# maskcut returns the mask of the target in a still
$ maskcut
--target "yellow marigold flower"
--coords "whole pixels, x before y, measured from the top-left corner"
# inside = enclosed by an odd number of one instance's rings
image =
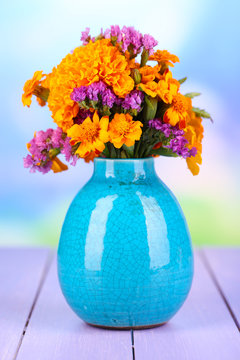
[[[177,124],[179,124],[179,129],[184,129],[186,126],[189,118],[188,107],[188,102],[185,96],[179,93],[177,93],[177,94],[173,96],[171,107],[166,111],[163,117],[163,121],[167,123],[170,123],[173,127]]]
[[[153,55],[149,57],[149,60],[153,60],[158,62],[160,64],[164,63],[165,64],[169,66],[174,66],[173,63],[179,62],[179,58],[177,56],[170,53],[166,50],[157,50]]]
[[[67,134],[71,139],[70,143],[73,145],[80,142],[80,144],[76,152],[80,157],[85,157],[91,153],[92,151],[100,153],[105,149],[105,143],[109,142],[108,127],[109,120],[108,116],[102,117],[100,121],[98,115],[96,111],[93,116],[93,121],[89,117],[84,120],[82,124],[78,125],[78,124],[73,125],[67,132]]]
[[[23,92],[22,98],[22,102],[25,107],[26,105],[29,107],[30,107],[32,100],[32,96],[36,87],[40,84],[41,80],[44,75],[43,74],[42,75],[43,71],[36,71],[33,76],[33,78],[27,81],[26,82],[23,88],[24,94]]]
[[[61,162],[62,161],[58,158],[56,156],[53,160],[52,158],[52,162],[51,171],[52,169],[54,173],[56,173],[64,171],[68,169],[68,166]]]
[[[177,95],[177,93],[180,87],[180,83],[176,80],[172,78],[172,74],[171,71],[166,71],[160,78],[158,83],[157,86],[157,93],[158,95],[165,103],[170,104],[172,103],[173,97],[175,95]]]
[[[134,82],[130,75],[130,67],[128,62],[124,55],[119,51],[117,47],[112,46],[110,39],[101,39],[92,44],[91,40],[86,46],[76,48],[72,54],[68,54],[52,72],[50,82],[50,94],[48,100],[48,104],[54,120],[63,131],[67,131],[73,124],[72,118],[76,116],[78,111],[78,105],[69,97],[75,87],[85,86],[100,80],[104,81],[107,85],[111,86],[115,94],[120,97],[123,97],[131,91],[134,87]]]
[[[140,139],[142,133],[142,129],[140,128],[144,125],[139,121],[134,121],[132,120],[132,116],[129,114],[121,114],[115,113],[114,117],[110,123],[109,124],[109,130],[110,142],[117,148],[121,148],[124,143],[126,146],[130,146],[134,145],[135,141]]]
[[[156,97],[157,95],[157,83],[154,81],[150,81],[145,84],[141,83],[138,85],[138,89],[139,88],[143,91],[148,95],[152,97]]]

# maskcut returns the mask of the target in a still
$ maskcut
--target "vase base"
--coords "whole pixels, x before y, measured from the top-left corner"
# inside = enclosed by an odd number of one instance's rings
[[[100,325],[88,323],[87,324],[91,326],[104,329],[113,330],[142,330],[156,328],[154,327],[159,327],[167,323],[165,322],[162,323],[149,325],[132,326],[120,327]]]

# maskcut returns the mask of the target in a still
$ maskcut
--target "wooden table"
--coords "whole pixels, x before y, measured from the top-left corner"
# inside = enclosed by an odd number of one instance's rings
[[[195,276],[190,295],[182,308],[170,322],[163,326],[155,329],[134,331],[118,331],[104,330],[91,327],[82,322],[71,310],[66,303],[60,291],[56,271],[56,260],[54,252],[48,249],[19,249],[1,248],[0,253],[0,360],[126,360],[130,359],[143,360],[183,360],[226,360],[240,360],[240,249],[218,248],[206,248],[196,250],[195,259]]]

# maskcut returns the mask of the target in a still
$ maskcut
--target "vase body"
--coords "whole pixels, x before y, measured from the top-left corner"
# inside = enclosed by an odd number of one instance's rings
[[[185,219],[179,204],[174,196],[166,186],[158,177],[155,171],[153,158],[147,159],[94,159],[94,174],[87,184],[78,193],[70,206],[63,225],[58,251],[58,274],[62,291],[68,303],[78,316],[86,322],[97,326],[123,328],[134,328],[149,327],[161,324],[169,320],[180,308],[187,296],[190,289],[193,275],[193,257],[190,237]]]

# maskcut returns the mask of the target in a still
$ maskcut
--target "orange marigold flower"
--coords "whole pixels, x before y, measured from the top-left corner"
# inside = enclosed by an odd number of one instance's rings
[[[157,86],[157,93],[158,95],[165,103],[170,104],[172,103],[173,97],[175,95],[177,95],[177,93],[180,87],[180,83],[176,80],[172,78],[172,74],[171,71],[167,70],[160,78],[158,83]]]
[[[76,48],[72,54],[68,54],[57,67],[53,69],[50,81],[50,93],[48,103],[50,109],[54,120],[65,132],[74,124],[72,118],[76,116],[78,111],[78,105],[69,96],[75,87],[85,86],[100,80],[104,81],[107,85],[111,86],[115,94],[120,97],[123,97],[131,91],[134,87],[134,82],[130,75],[130,66],[124,55],[119,51],[117,47],[112,46],[110,39],[101,39],[92,44],[91,40],[86,46]]]
[[[157,95],[157,83],[154,81],[150,81],[145,84],[141,83],[138,86],[138,88],[146,93],[146,94],[151,96],[152,97],[156,97]]]
[[[48,89],[50,88],[51,74],[50,72],[50,74],[46,74],[46,78],[41,81],[41,86],[45,88],[49,88]]]
[[[142,129],[140,128],[144,125],[139,121],[133,121],[131,115],[127,113],[128,114],[121,114],[115,113],[114,117],[110,123],[109,124],[109,130],[110,142],[117,148],[121,148],[124,143],[126,146],[130,146],[134,145],[135,141],[140,139],[142,133]]]
[[[174,66],[173,63],[179,62],[179,58],[177,56],[170,53],[166,50],[157,50],[153,55],[149,57],[149,60],[153,60],[158,62],[158,64],[163,64],[163,63],[169,66]]]
[[[99,156],[99,153],[97,153],[93,151],[91,152],[86,156],[85,155],[84,160],[86,163],[90,163],[88,162],[95,160],[93,159]]]
[[[64,171],[68,169],[68,166],[66,164],[62,163],[60,159],[56,157],[53,160],[52,158],[52,163],[51,170],[55,173],[56,173]]]
[[[195,114],[190,108],[191,101],[188,101],[189,105],[189,109],[190,119],[188,123],[186,128],[184,129],[185,133],[185,137],[188,141],[188,142],[187,146],[191,149],[192,147],[196,147],[197,151],[197,153],[195,157],[190,157],[186,159],[188,167],[194,176],[198,174],[200,169],[199,166],[202,162],[202,156],[201,158],[202,148],[202,142],[204,130],[202,123],[202,119]]]
[[[147,65],[140,68],[139,71],[141,75],[141,83],[145,84],[149,82],[154,80],[156,77],[160,69],[160,67],[158,65],[154,67],[148,66]]]
[[[70,143],[73,145],[80,142],[80,144],[76,152],[80,157],[85,157],[91,153],[92,151],[101,153],[105,147],[105,143],[109,141],[108,128],[109,119],[108,116],[104,116],[99,121],[99,117],[96,111],[93,116],[93,121],[89,117],[84,120],[82,124],[78,125],[78,124],[73,125],[67,132],[67,135],[71,138]]]
[[[194,157],[192,156],[186,159],[187,165],[189,169],[192,173],[194,175],[198,175],[198,174],[200,170],[199,164],[200,166],[202,163],[202,157],[200,152],[198,151],[196,155]]]
[[[45,101],[42,99],[38,97],[37,96],[37,101],[39,105],[43,107],[44,106],[46,105],[46,101]]]
[[[188,141],[191,147],[196,147],[201,153],[202,151],[202,142],[204,130],[202,123],[202,118],[199,117],[193,112],[192,111],[190,119],[185,130],[185,137]]]
[[[22,102],[25,107],[26,105],[29,107],[30,107],[32,100],[32,96],[36,88],[40,83],[44,75],[43,74],[42,75],[43,71],[36,71],[33,76],[33,78],[27,81],[26,82],[23,88],[24,94],[23,92],[22,98]]]
[[[128,63],[128,67],[131,69],[139,69],[140,67],[140,65],[137,61],[136,63],[136,58],[132,58],[131,60],[131,56],[129,52],[127,51],[126,50],[124,54],[126,59]]]
[[[163,117],[163,121],[167,123],[170,123],[173,127],[177,124],[179,124],[179,129],[184,129],[186,126],[189,118],[188,107],[188,101],[187,101],[185,96],[179,93],[177,93],[177,94],[173,96],[171,107],[166,111]]]

